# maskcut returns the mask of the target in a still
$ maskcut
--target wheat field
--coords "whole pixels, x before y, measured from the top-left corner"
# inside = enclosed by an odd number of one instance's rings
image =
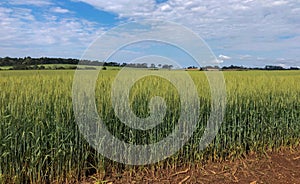
[[[109,161],[95,151],[82,136],[75,121],[72,103],[72,86],[74,71],[52,71],[0,71],[0,80],[0,183],[61,183],[76,182],[93,173],[105,171],[110,168],[117,169],[133,168]],[[204,161],[221,161],[227,159],[237,159],[251,152],[262,154],[269,150],[276,151],[283,147],[292,148],[299,145],[300,137],[300,71],[227,71],[223,73],[225,79],[227,100],[224,120],[215,139],[206,149],[199,151],[198,145],[210,113],[210,89],[204,72],[190,70],[189,74],[193,80],[198,91],[201,111],[197,129],[183,148],[171,157],[152,166],[161,167],[167,166],[174,167],[179,164],[185,164],[200,163]],[[144,78],[136,82],[130,91],[130,105],[133,112],[139,117],[144,118],[149,116],[149,102],[152,96],[160,96],[165,100],[167,107],[166,113],[161,124],[147,131],[135,130],[123,124],[116,116],[111,104],[111,88],[118,71],[107,70],[100,72],[95,90],[98,113],[111,133],[121,140],[133,144],[147,144],[159,141],[170,133],[178,121],[180,108],[180,99],[175,87],[163,78],[152,76]],[[176,75],[176,71],[168,71]]]

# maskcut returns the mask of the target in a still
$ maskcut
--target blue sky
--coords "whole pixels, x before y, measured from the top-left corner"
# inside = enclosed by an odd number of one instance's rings
[[[22,57],[26,56],[37,57],[47,56],[52,57],[80,58],[89,45],[99,36],[115,26],[134,20],[153,19],[172,21],[184,25],[192,30],[205,40],[223,65],[263,66],[269,64],[273,64],[285,66],[300,66],[300,2],[296,0],[212,0],[208,1],[200,0],[116,0],[112,1],[92,0],[1,0],[0,5],[0,57]],[[135,48],[135,52],[140,51]]]

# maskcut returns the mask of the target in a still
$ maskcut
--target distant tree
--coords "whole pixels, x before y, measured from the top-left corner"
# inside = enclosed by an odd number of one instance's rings
[[[290,70],[299,70],[299,68],[297,67],[290,67]]]
[[[141,64],[142,68],[148,68],[147,63],[143,63]]]
[[[163,65],[162,66],[163,69],[168,69],[169,65],[165,65],[167,64]]]
[[[191,66],[187,67],[187,69],[198,69],[198,67],[194,66]]]
[[[242,66],[238,66],[230,65],[231,66],[226,66],[222,67],[222,70],[245,70],[249,68],[247,68]]]
[[[151,64],[150,67],[151,68],[156,68],[155,64]]]
[[[280,66],[266,65],[265,68],[267,70],[283,70],[285,69],[281,66]]]
[[[173,65],[168,65],[166,64],[161,67],[164,69],[169,69],[173,68]]]

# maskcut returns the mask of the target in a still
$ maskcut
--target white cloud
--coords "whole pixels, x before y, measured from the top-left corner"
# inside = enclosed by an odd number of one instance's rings
[[[50,9],[52,10],[51,11],[55,13],[69,13],[71,12],[67,9],[66,9],[59,7],[55,7]]]
[[[242,60],[246,59],[250,59],[253,58],[251,55],[247,54],[243,55],[240,55],[238,58]]]
[[[225,61],[221,59],[217,59],[215,62],[215,64],[221,64]]]
[[[141,0],[137,1],[125,0],[104,1],[100,0],[73,0],[87,3],[100,10],[114,13],[123,18],[127,18],[130,20],[138,20],[146,18],[173,21],[186,26],[194,31],[199,35],[204,38],[216,53],[225,53],[229,55],[234,59],[247,60],[256,60],[262,63],[280,57],[293,59],[293,62],[299,62],[300,54],[299,48],[300,38],[300,0],[226,0],[222,1],[216,0],[205,1],[199,0],[169,0],[163,3],[158,4],[153,0]],[[59,42],[59,35],[63,35],[63,40],[67,43],[79,43],[80,40],[91,40],[84,37],[94,35],[97,30],[92,23],[79,19],[73,18],[70,20],[59,18],[59,14],[53,14],[53,12],[60,13],[67,13],[70,11],[59,7],[50,0],[6,0],[7,3],[18,5],[51,6],[43,21],[38,21],[31,12],[23,9],[17,14],[15,9],[4,8],[0,9],[0,28],[1,41],[8,40],[2,44],[10,45],[9,39],[14,39],[23,42],[25,37],[30,37],[33,43],[39,42],[44,39],[46,43],[53,44]],[[293,35],[293,37],[288,39],[280,39],[281,35],[286,36]],[[242,57],[244,53],[250,53],[251,57]],[[227,59],[220,56],[219,61]],[[263,60],[257,59],[258,57],[267,59]],[[52,14],[48,12],[52,10]],[[29,25],[27,21],[31,21]]]
[[[89,0],[72,0],[75,1],[79,1],[87,3],[101,10],[103,10],[116,13],[121,17],[127,17],[129,18],[133,16],[134,17],[138,17],[142,16],[147,15],[149,16],[155,9],[155,1],[143,0],[136,1],[128,0],[121,0],[109,1]]]
[[[251,8],[242,4],[233,4],[235,5],[231,6],[233,10],[247,10]]]
[[[75,0],[87,3],[101,10],[112,12],[117,14],[121,17],[125,17],[131,19],[137,19],[152,18],[162,20],[172,21],[189,27],[208,42],[212,49],[220,53],[227,53],[231,55],[239,55],[239,52],[248,53],[268,58],[284,57],[286,55],[291,55],[295,60],[300,57],[299,44],[300,39],[297,37],[287,40],[279,40],[280,35],[300,35],[300,15],[299,11],[300,3],[298,0],[266,0],[262,1],[256,0],[226,0],[222,1],[216,0],[205,1],[195,0],[170,0],[156,5],[155,0],[142,0],[138,1],[124,0],[107,1],[91,0]],[[244,59],[250,62],[250,58],[237,58],[241,60]],[[253,57],[253,61],[257,57]]]
[[[261,60],[262,61],[266,59],[267,58],[261,57],[257,57],[257,60]]]
[[[288,4],[288,2],[286,1],[280,0],[278,1],[274,1],[268,5],[272,6],[279,6]]]
[[[17,5],[27,5],[42,6],[46,6],[54,4],[49,0],[10,0],[6,2],[10,3],[8,4]]]
[[[224,55],[219,55],[218,57],[220,58],[218,59],[227,60],[231,59],[231,57]]]
[[[284,68],[285,68],[289,67],[285,64],[281,63],[277,65],[280,66]]]
[[[168,11],[172,11],[172,7],[171,9],[170,5],[166,4],[161,6],[160,7],[161,11],[165,12]]]
[[[49,56],[56,57],[81,57],[81,55],[87,47],[97,36],[102,31],[96,28],[98,27],[96,23],[90,22],[83,19],[73,18],[59,18],[43,19],[43,16],[49,17],[48,13],[46,12],[37,19],[33,14],[31,9],[22,8],[6,8],[0,7],[0,23],[1,27],[0,32],[0,57],[8,56],[17,57],[23,57],[29,55],[33,57]]]

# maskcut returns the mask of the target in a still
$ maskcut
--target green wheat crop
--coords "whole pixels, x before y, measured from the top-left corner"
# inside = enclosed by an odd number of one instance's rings
[[[121,169],[125,166],[108,161],[96,152],[86,141],[81,134],[75,121],[72,103],[72,86],[74,71],[0,71],[0,183],[57,183],[78,181],[88,175],[105,170],[109,167]],[[200,162],[207,160],[219,161],[225,159],[234,159],[242,156],[250,152],[263,153],[269,150],[277,150],[283,147],[292,148],[299,145],[300,135],[300,72],[296,71],[241,71],[223,72],[226,84],[227,96],[226,110],[224,120],[216,137],[213,141],[205,150],[199,151],[198,145],[210,113],[210,90],[204,72],[193,71],[189,73],[194,81],[199,94],[201,112],[197,129],[187,144],[178,152],[170,158],[158,164],[163,164],[174,166],[182,163],[186,164]],[[144,118],[150,115],[149,104],[152,96],[160,96],[165,99],[167,107],[166,113],[162,123],[155,128],[145,131],[132,129],[123,124],[116,116],[111,104],[111,88],[118,71],[100,71],[96,87],[96,101],[99,114],[110,132],[119,139],[132,144],[148,144],[156,142],[167,136],[176,125],[180,114],[180,99],[176,88],[165,79],[155,76],[146,77],[136,82],[130,91],[130,105],[133,112],[139,117]],[[165,71],[171,72],[176,76],[176,71]]]

